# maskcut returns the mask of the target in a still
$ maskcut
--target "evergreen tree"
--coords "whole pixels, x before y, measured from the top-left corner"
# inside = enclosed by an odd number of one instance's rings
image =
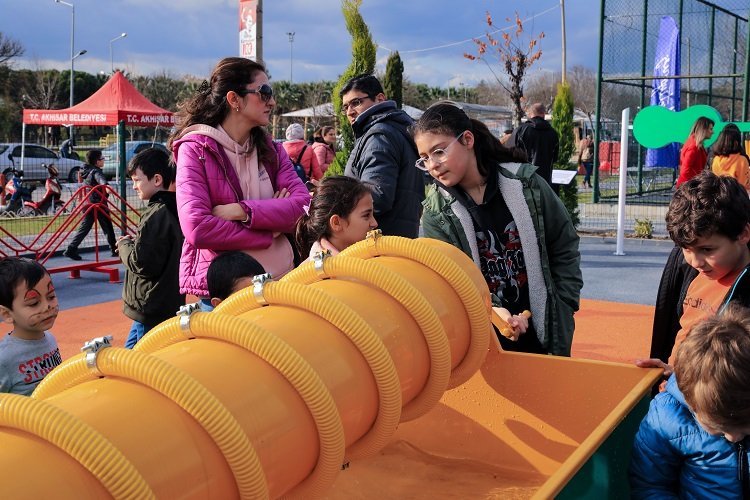
[[[403,105],[403,76],[404,66],[398,51],[390,53],[386,66],[386,70],[383,85],[386,97],[391,100],[395,101],[398,108],[401,109]]]
[[[577,165],[571,165],[570,160],[575,150],[574,127],[573,119],[574,115],[574,104],[570,87],[566,82],[557,85],[557,93],[553,104],[551,125],[558,132],[559,140],[559,156],[554,168],[565,170],[577,169]],[[577,185],[574,181],[569,184],[560,186],[560,198],[567,210],[575,227],[580,221],[578,212]]]
[[[376,47],[373,41],[367,25],[359,12],[362,0],[342,0],[342,10],[348,31],[352,37],[352,59],[350,64],[340,77],[333,91],[334,112],[338,120],[340,134],[343,142],[341,149],[336,153],[336,157],[326,172],[326,175],[343,175],[345,165],[354,144],[354,136],[345,114],[342,109],[342,103],[339,93],[347,81],[358,74],[373,73],[376,60]]]

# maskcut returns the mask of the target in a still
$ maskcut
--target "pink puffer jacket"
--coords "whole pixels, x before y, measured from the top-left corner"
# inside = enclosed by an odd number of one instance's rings
[[[264,164],[275,192],[285,188],[291,193],[288,198],[251,200],[243,200],[239,179],[223,148],[212,137],[193,133],[174,142],[173,149],[176,166],[177,203],[180,223],[185,237],[180,265],[180,292],[204,297],[208,296],[206,277],[208,266],[218,252],[233,250],[267,249],[274,241],[274,233],[292,233],[297,220],[310,202],[309,192],[297,175],[283,147],[268,138],[268,144],[275,150],[277,161],[273,165]],[[212,206],[239,202],[253,213],[250,224],[225,220],[211,215]]]
[[[324,142],[319,142],[315,141],[311,146],[318,160],[322,173],[325,173],[328,168],[335,158],[335,152],[331,146]]]

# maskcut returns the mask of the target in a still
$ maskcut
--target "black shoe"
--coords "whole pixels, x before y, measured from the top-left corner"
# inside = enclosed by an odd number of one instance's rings
[[[69,248],[62,252],[64,256],[73,260],[78,261],[82,260],[82,258],[76,250]]]
[[[119,255],[119,253],[117,249],[116,248],[111,250],[111,256],[114,257],[118,257]]]

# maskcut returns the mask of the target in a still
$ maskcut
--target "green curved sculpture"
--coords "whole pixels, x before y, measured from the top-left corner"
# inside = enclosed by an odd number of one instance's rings
[[[635,117],[633,123],[633,133],[636,140],[643,146],[649,148],[659,148],[674,142],[684,143],[689,135],[694,122],[700,117],[707,117],[715,122],[714,133],[704,144],[710,146],[727,123],[734,123],[743,132],[750,132],[750,122],[723,122],[721,115],[715,108],[707,105],[696,105],[678,112],[673,111],[660,106],[649,106],[642,109]]]

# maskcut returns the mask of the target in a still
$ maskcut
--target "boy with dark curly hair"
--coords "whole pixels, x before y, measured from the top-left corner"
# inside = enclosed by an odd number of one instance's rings
[[[705,172],[681,185],[676,192],[671,202],[666,216],[667,228],[672,239],[681,250],[685,261],[690,267],[679,283],[672,283],[668,292],[660,287],[659,296],[671,295],[675,310],[657,305],[654,324],[667,324],[670,317],[679,316],[679,329],[676,333],[667,365],[663,359],[655,358],[635,361],[638,366],[664,368],[666,377],[671,374],[675,352],[692,327],[701,320],[718,312],[731,302],[737,302],[745,306],[750,306],[750,247],[750,199],[745,189],[733,177],[717,176],[710,172]],[[655,335],[670,337],[670,333],[655,331]],[[670,353],[669,346],[665,345],[662,350]]]

